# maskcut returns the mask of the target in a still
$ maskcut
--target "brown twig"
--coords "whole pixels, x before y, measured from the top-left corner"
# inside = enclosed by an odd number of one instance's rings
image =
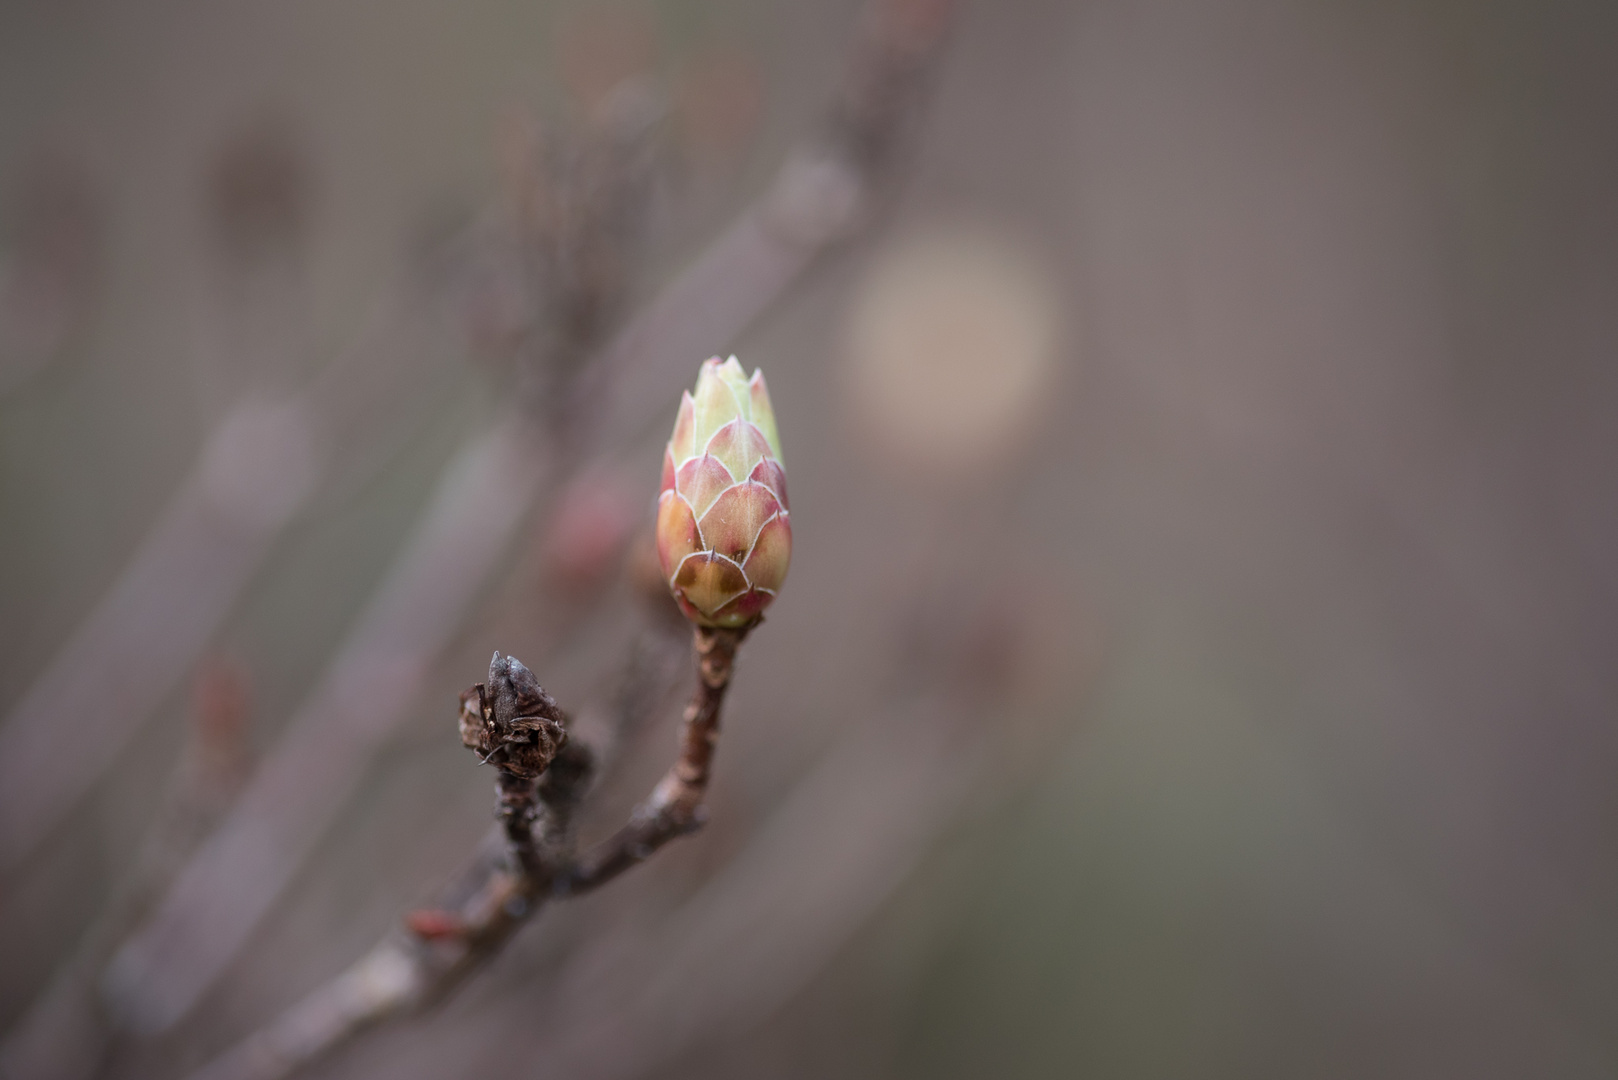
[[[59,1080],[79,1080],[93,1075],[102,1067],[111,1037],[96,985],[108,957],[166,887],[189,854],[219,820],[250,773],[250,697],[245,674],[239,664],[219,655],[206,662],[194,683],[189,746],[171,780],[169,790],[130,868],[104,899],[103,906],[51,980],[0,1041],[0,1078],[50,1076]]]
[[[577,859],[573,856],[570,820],[593,775],[592,755],[586,747],[567,738],[566,716],[521,662],[495,654],[487,681],[462,694],[459,724],[463,744],[496,768],[501,845],[484,849],[431,906],[410,913],[404,924],[350,969],[196,1074],[192,1080],[277,1080],[330,1053],[372,1025],[437,1002],[483,961],[494,955],[546,901],[595,889],[645,859],[667,842],[700,827],[724,697],[732,675],[736,651],[747,630],[696,630],[698,685],[685,712],[676,762],[624,827]]]
[[[718,730],[720,712],[733,669],[735,652],[747,631],[701,628],[695,632],[700,679],[682,722],[679,757],[645,803],[634,811],[629,822],[618,832],[583,855],[556,883],[558,893],[573,894],[593,890],[645,859],[674,837],[693,831],[703,824],[703,807]]]
[[[462,1060],[471,1074],[623,1080],[656,1075],[683,1052],[742,1034],[771,1014],[810,981],[906,878],[946,824],[958,813],[993,756],[994,739],[958,695],[935,691],[911,700],[877,701],[783,797],[729,861],[675,909],[616,924],[569,957],[541,988],[529,988],[479,1015],[437,1029],[451,1045],[480,1047]],[[550,1022],[517,1040],[491,1040],[487,1034],[526,1012],[545,1015]]]

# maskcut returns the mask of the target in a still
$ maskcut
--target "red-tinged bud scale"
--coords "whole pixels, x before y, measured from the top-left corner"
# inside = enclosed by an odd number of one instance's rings
[[[774,415],[762,373],[756,370],[749,380],[734,356],[722,363],[717,357],[703,362],[694,394],[686,392],[665,454],[657,523],[657,546],[662,572],[687,619],[701,626],[737,628],[751,624],[773,600],[789,569],[791,536],[784,468]]]

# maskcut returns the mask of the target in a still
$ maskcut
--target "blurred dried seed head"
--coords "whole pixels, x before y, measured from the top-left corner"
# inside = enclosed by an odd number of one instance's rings
[[[588,407],[577,400],[575,378],[619,318],[630,287],[660,160],[665,103],[643,80],[617,82],[586,115],[543,123],[522,107],[510,109],[499,127],[498,148],[504,214],[477,245],[463,302],[468,328],[482,355],[513,382],[517,395],[543,415],[563,440]]]
[[[310,202],[310,182],[308,164],[292,125],[282,117],[266,116],[252,120],[230,136],[212,161],[208,182],[210,220],[216,239],[229,255],[247,264],[295,250],[307,231]]]
[[[46,152],[28,166],[16,190],[7,197],[0,232],[0,392],[15,386],[50,362],[83,316],[93,290],[104,232],[102,208],[83,166],[74,159]]]

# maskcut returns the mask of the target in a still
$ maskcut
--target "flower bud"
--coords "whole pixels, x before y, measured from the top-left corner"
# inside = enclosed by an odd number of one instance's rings
[[[792,546],[787,494],[778,434],[764,378],[757,370],[749,380],[734,356],[722,363],[717,357],[703,362],[695,392],[683,395],[676,424],[665,454],[657,524],[657,547],[663,575],[686,617],[701,626],[736,628],[751,624],[774,598],[787,573]]]

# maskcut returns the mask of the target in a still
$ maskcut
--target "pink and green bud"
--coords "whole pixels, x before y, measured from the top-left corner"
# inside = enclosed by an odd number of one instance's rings
[[[772,602],[787,573],[792,546],[788,502],[778,434],[764,378],[758,370],[749,379],[734,356],[722,363],[717,357],[704,361],[694,393],[684,393],[675,427],[665,454],[657,524],[657,545],[662,572],[684,614],[698,625],[734,628],[750,624]]]

